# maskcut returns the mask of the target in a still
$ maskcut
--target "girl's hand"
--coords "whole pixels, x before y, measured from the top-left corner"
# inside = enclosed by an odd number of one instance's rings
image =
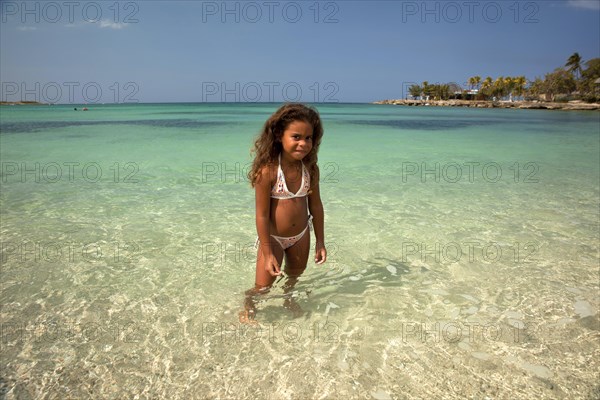
[[[279,263],[278,263],[276,258],[274,255],[270,255],[267,259],[265,264],[265,268],[270,275],[273,276],[278,276],[282,274],[280,270]]]
[[[322,264],[326,261],[327,257],[327,251],[324,245],[325,244],[318,243],[316,244],[315,259],[315,263],[318,264]]]

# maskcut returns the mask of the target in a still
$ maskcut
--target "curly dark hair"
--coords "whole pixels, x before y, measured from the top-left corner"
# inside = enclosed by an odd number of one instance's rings
[[[274,113],[269,118],[265,123],[262,130],[254,142],[254,146],[250,152],[255,154],[251,170],[247,174],[253,188],[259,176],[261,168],[266,165],[275,164],[282,149],[281,139],[285,130],[292,122],[299,121],[305,122],[312,126],[313,132],[312,139],[313,143],[311,151],[304,157],[303,162],[310,174],[311,178],[311,182],[315,182],[314,178],[316,174],[318,157],[317,156],[323,133],[323,129],[320,117],[318,111],[313,107],[298,103],[287,103],[282,106]]]

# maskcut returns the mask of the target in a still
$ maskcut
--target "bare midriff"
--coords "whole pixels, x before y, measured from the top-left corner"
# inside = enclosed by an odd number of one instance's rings
[[[300,234],[306,227],[308,219],[307,200],[307,196],[285,199],[279,199],[271,198],[270,216],[271,224],[271,229],[270,234],[287,237],[294,236]]]

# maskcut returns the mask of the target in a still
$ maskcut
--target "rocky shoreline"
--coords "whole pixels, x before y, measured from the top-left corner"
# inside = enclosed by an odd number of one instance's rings
[[[372,104],[386,104],[408,106],[423,106],[446,107],[462,107],[485,108],[505,108],[528,109],[566,110],[600,110],[600,104],[596,103],[587,103],[579,101],[573,101],[565,103],[534,101],[515,101],[511,102],[507,101],[464,100],[395,100],[384,100],[375,102]]]

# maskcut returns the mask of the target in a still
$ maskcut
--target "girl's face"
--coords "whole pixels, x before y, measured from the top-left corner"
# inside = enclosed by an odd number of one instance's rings
[[[289,157],[298,160],[302,160],[311,151],[313,144],[312,138],[313,134],[313,130],[311,125],[304,121],[298,121],[291,122],[284,131],[281,139],[283,150]]]

